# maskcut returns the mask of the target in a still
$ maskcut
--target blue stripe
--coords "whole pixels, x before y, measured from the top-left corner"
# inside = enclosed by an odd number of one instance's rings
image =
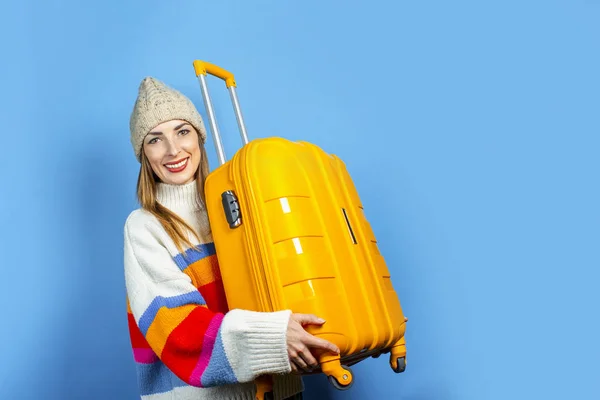
[[[171,297],[165,297],[159,296],[154,299],[140,318],[138,325],[144,336],[146,336],[148,330],[151,324],[154,320],[158,312],[161,307],[174,308],[189,304],[206,305],[206,302],[198,290],[184,294]]]
[[[198,245],[194,248],[187,249],[184,254],[179,254],[174,257],[174,260],[180,269],[180,270],[184,271],[187,267],[193,263],[202,259],[216,254],[216,251],[214,243],[207,243]]]
[[[237,379],[226,355],[221,336],[221,329],[219,329],[219,333],[215,342],[212,354],[208,365],[204,373],[201,378],[202,387],[209,387],[235,383],[238,383]]]
[[[152,364],[136,364],[138,377],[139,388],[142,396],[168,392],[177,387],[188,386],[188,385],[163,364],[160,360]]]

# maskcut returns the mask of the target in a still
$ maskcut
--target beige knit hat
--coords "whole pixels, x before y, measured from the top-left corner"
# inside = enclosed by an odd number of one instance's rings
[[[152,77],[146,77],[142,81],[139,87],[138,96],[133,109],[130,119],[130,127],[131,141],[137,160],[141,162],[141,153],[143,141],[147,134],[154,128],[161,123],[176,119],[187,121],[198,131],[201,143],[205,143],[206,137],[206,130],[201,117],[194,105],[189,99],[178,91],[169,87],[162,82]]]

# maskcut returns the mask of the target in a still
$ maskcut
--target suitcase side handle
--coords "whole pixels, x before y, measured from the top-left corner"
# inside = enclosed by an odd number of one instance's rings
[[[193,64],[197,77],[200,83],[201,89],[206,110],[209,118],[210,128],[217,153],[218,159],[221,166],[226,162],[226,158],[213,107],[208,90],[206,79],[207,74],[213,75],[224,80],[229,91],[236,117],[242,141],[245,146],[249,141],[244,121],[236,91],[237,86],[235,80],[234,75],[230,72],[216,65],[200,60],[195,60]]]

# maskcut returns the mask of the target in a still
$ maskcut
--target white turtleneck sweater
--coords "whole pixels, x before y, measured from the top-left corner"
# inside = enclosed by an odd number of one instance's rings
[[[190,239],[197,247],[181,254],[156,218],[143,209],[134,210],[127,219],[124,230],[124,263],[130,336],[137,369],[141,398],[145,400],[191,400],[220,399],[253,400],[255,391],[253,379],[264,374],[275,375],[274,393],[276,399],[284,399],[304,390],[301,378],[292,374],[287,352],[286,333],[291,311],[264,313],[241,310],[228,310],[206,212],[199,199],[196,181],[185,185],[158,184],[157,201],[181,217],[196,230],[202,240],[198,244],[191,234]]]

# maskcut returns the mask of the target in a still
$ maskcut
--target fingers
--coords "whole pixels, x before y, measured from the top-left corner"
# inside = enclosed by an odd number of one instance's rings
[[[318,362],[307,347],[304,347],[302,350],[291,354],[290,359],[293,371],[298,372],[310,372],[314,369],[318,367]]]
[[[299,373],[298,367],[295,364],[293,360],[292,359],[290,363],[292,371],[292,372],[297,374],[298,373]]]
[[[316,348],[331,352],[335,354],[339,354],[340,352],[339,348],[337,346],[330,342],[315,336],[310,335],[307,339],[307,344],[309,347]]]
[[[288,351],[288,355],[292,366],[292,370],[296,372],[310,372],[311,366],[315,361],[306,345],[302,343],[299,343],[294,346]]]
[[[303,343],[310,347],[320,349],[331,352],[335,354],[339,354],[340,352],[339,348],[333,344],[325,340],[312,335],[305,331],[303,331],[303,338],[301,339]],[[326,322],[322,319],[312,314],[293,314],[294,319],[301,325],[316,324],[320,325]]]
[[[304,326],[305,325],[311,325],[309,324],[317,325],[321,325],[325,323],[325,320],[316,316],[312,314],[301,314],[297,313],[299,314],[293,314],[293,318],[299,323]]]
[[[308,348],[306,350],[300,354],[303,359],[303,360],[307,366],[307,372],[311,372],[313,369],[317,368],[319,364],[318,362]]]
[[[293,363],[297,366],[299,370],[306,372],[310,372],[310,368],[302,357],[302,354],[300,354],[293,359]]]
[[[332,343],[308,333],[303,327],[305,325],[322,325],[326,321],[312,314],[302,314],[296,313],[291,316],[291,322],[288,327],[287,335],[288,349],[288,354],[292,371],[295,373],[310,372],[320,366],[315,355],[319,357],[325,352],[329,352],[335,355],[339,355],[340,351],[338,347]],[[312,353],[314,348],[315,354]]]

